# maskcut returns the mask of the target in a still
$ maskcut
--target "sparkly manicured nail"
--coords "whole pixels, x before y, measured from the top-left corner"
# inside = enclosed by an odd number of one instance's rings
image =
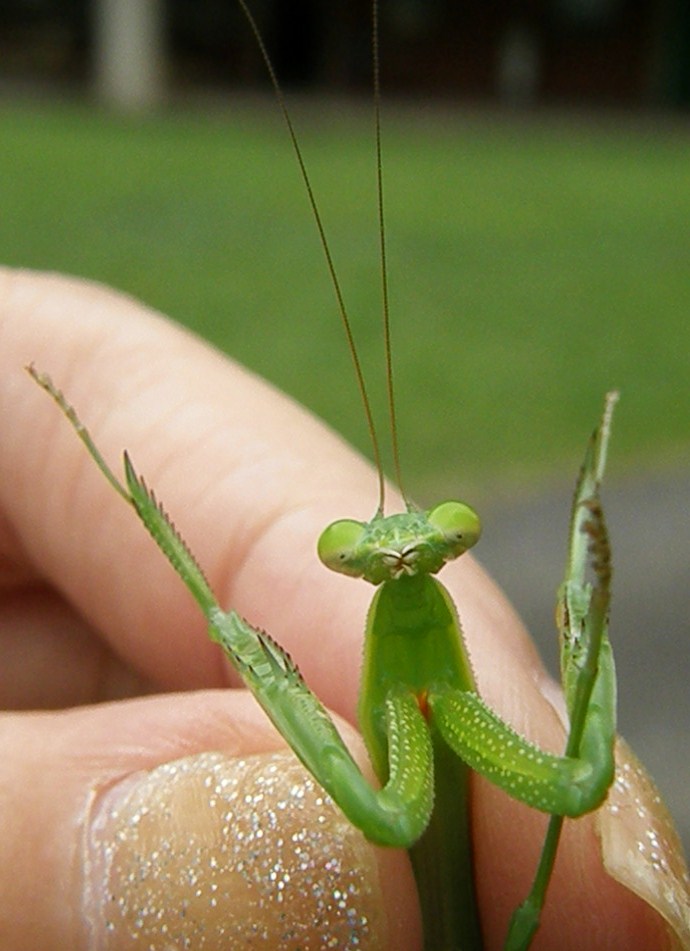
[[[690,949],[690,880],[680,841],[670,816],[651,778],[624,741],[618,739],[616,751],[616,777],[606,802],[597,815],[598,832],[601,839],[604,865],[609,875],[639,896],[660,913],[669,925],[678,948]]]
[[[91,885],[87,910],[94,946],[104,949],[194,949],[198,951],[237,948],[298,949],[373,949],[385,946],[385,926],[374,850],[345,818],[291,754],[283,752],[236,759],[217,753],[206,753],[167,764],[131,778],[102,797],[93,820],[90,847]]]

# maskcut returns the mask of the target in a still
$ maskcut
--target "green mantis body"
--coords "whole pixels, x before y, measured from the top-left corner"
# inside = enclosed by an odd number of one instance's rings
[[[114,475],[70,405],[48,378],[29,368],[35,379],[60,405],[106,478],[137,514],[187,586],[207,619],[210,637],[219,644],[292,749],[353,824],[375,843],[410,849],[422,906],[427,949],[476,951],[484,946],[474,893],[468,775],[474,769],[514,797],[552,816],[531,893],[513,916],[505,948],[515,951],[528,948],[539,923],[564,816],[578,817],[600,805],[614,777],[615,673],[606,631],[610,577],[607,535],[599,500],[614,398],[609,396],[601,422],[591,439],[575,493],[565,578],[559,596],[562,678],[571,727],[563,756],[540,751],[499,718],[479,697],[455,607],[447,591],[434,575],[448,562],[472,547],[480,536],[480,521],[470,506],[451,500],[423,512],[408,502],[406,512],[383,515],[383,479],[379,468],[380,504],[370,523],[341,519],[324,530],[317,546],[322,561],[334,570],[370,581],[377,589],[367,619],[358,721],[381,787],[373,788],[360,771],[323,706],[305,684],[292,660],[270,636],[219,606],[198,564],[125,454],[125,484]],[[372,433],[371,414],[339,287],[299,147],[265,48],[244,1],[239,0],[257,37],[286,118],[326,255]],[[379,154],[377,150],[386,347],[390,359]],[[395,424],[389,363],[389,392],[396,467]]]
[[[612,780],[615,719],[615,676],[606,630],[609,589],[608,544],[598,496],[605,457],[613,397],[609,398],[602,422],[592,437],[575,495],[567,572],[560,596],[563,682],[572,726],[565,757],[545,753],[522,738],[485,705],[477,693],[455,608],[445,589],[431,574],[462,553],[479,538],[478,516],[464,503],[446,502],[426,512],[414,511],[385,517],[377,513],[369,524],[342,519],[325,529],[318,547],[324,563],[350,574],[361,575],[378,586],[367,620],[364,667],[359,707],[360,726],[382,787],[376,790],[366,781],[319,700],[311,693],[288,655],[265,633],[255,629],[232,611],[222,611],[193,557],[125,453],[125,486],[113,474],[70,405],[47,377],[29,369],[36,381],[56,399],[110,483],[134,508],[207,617],[211,639],[219,643],[247,685],[297,755],[352,822],[377,844],[410,848],[423,907],[426,947],[438,949],[480,949],[482,942],[474,897],[467,789],[468,766],[482,774],[515,797],[553,815],[534,891],[516,915],[506,948],[527,948],[538,925],[563,816],[578,816],[600,805]],[[590,560],[595,572],[591,583],[585,578]]]

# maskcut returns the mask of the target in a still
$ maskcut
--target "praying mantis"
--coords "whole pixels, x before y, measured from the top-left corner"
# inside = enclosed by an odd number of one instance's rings
[[[478,950],[483,942],[474,893],[470,820],[467,787],[469,770],[475,770],[516,798],[551,815],[532,891],[513,916],[505,946],[512,951],[528,948],[538,927],[564,817],[578,817],[601,804],[614,777],[615,673],[606,627],[610,592],[610,554],[600,496],[616,394],[607,397],[603,415],[589,443],[574,496],[565,577],[558,596],[562,681],[571,724],[563,756],[540,751],[500,719],[479,697],[455,606],[435,575],[449,561],[462,555],[478,541],[482,527],[474,509],[460,501],[445,501],[423,512],[407,499],[404,512],[384,515],[384,482],[377,440],[372,438],[379,476],[379,503],[369,523],[343,518],[326,527],[317,543],[319,557],[329,569],[368,581],[377,588],[367,619],[358,720],[381,788],[374,788],[366,781],[321,703],[308,688],[291,659],[273,639],[233,612],[222,610],[195,559],[126,453],[124,482],[111,469],[70,404],[47,376],[30,367],[33,378],[57,401],[108,482],[134,510],[189,589],[207,619],[210,637],[220,645],[255,697],[309,771],[349,818],[373,843],[410,849],[422,906],[427,948]],[[375,427],[333,264],[294,131],[277,88],[318,227],[355,364],[355,369],[372,435]],[[400,483],[390,365],[379,128],[376,120],[384,319],[395,468]],[[239,0],[265,52],[244,0]],[[376,51],[377,21],[374,2],[374,47]]]

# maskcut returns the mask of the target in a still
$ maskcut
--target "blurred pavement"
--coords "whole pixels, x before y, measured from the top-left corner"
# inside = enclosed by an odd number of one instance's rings
[[[673,813],[688,856],[690,847],[690,474],[674,473],[607,482],[602,495],[613,547],[614,582],[610,632],[618,670],[619,688],[619,729],[652,773]],[[476,555],[504,589],[532,633],[548,668],[557,675],[557,642],[553,620],[556,590],[562,576],[572,485],[537,498],[521,499],[483,513],[484,532]]]

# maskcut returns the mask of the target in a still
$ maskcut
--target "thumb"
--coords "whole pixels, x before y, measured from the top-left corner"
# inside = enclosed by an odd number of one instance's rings
[[[249,944],[257,939],[272,948],[410,948],[419,946],[418,914],[412,876],[404,853],[374,848],[350,825],[287,749],[275,751],[280,741],[244,690],[164,696],[51,714],[4,715],[0,720],[4,764],[1,777],[0,892],[0,947],[7,951],[193,947],[205,951]]]

